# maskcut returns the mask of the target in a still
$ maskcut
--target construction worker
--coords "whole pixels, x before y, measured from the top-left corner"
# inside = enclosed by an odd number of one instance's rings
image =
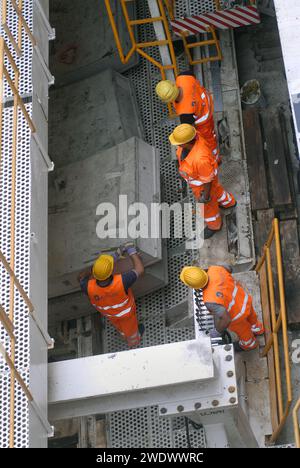
[[[238,343],[234,343],[235,351],[249,351],[254,349],[259,345],[255,336],[264,334],[264,328],[253,307],[252,298],[244,289],[240,283],[232,277],[232,270],[230,266],[225,266],[210,266],[207,271],[195,266],[184,267],[181,272],[180,278],[183,283],[189,287],[203,290],[203,302],[210,313],[214,316],[215,328],[212,332],[212,337],[221,336],[226,329],[235,333],[239,338]]]
[[[100,255],[94,264],[92,268],[81,273],[78,277],[82,291],[87,294],[91,303],[101,315],[108,318],[115,327],[127,341],[129,347],[138,346],[145,328],[142,324],[138,325],[135,300],[131,287],[144,272],[144,266],[133,244],[128,244],[119,249],[112,255]],[[131,271],[121,274],[113,274],[115,264],[126,251],[132,262],[133,268]]]
[[[218,180],[218,164],[212,156],[209,148],[204,138],[199,135],[194,126],[187,124],[181,124],[175,128],[173,132],[169,137],[171,144],[178,146],[177,151],[177,155],[180,175],[184,178],[191,188],[197,202],[204,204],[204,220],[206,224],[204,232],[204,240],[209,238],[222,228],[222,218],[220,213],[219,206],[226,209],[236,206],[236,201],[233,195],[225,190]]]
[[[158,83],[156,87],[156,92],[158,96],[163,102],[172,104],[176,113],[180,118],[180,122],[194,125],[197,130],[206,141],[214,157],[219,164],[220,158],[217,137],[215,131],[214,116],[213,118],[214,107],[212,95],[200,83],[192,72],[188,71],[179,74],[176,79],[175,83],[168,80],[163,80]]]

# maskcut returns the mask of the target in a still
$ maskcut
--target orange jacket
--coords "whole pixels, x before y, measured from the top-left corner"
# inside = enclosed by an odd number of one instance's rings
[[[203,299],[204,303],[216,303],[224,306],[228,312],[233,323],[234,322],[239,322],[246,319],[251,311],[252,301],[252,297],[246,293],[243,288],[224,267],[218,266],[211,266],[208,270],[208,274],[209,280],[207,285],[203,290]]]
[[[194,76],[184,75],[179,75],[176,79],[176,86],[181,88],[183,92],[183,96],[180,103],[174,102],[174,108],[177,114],[177,115],[186,114],[193,114],[196,126],[199,130],[208,123],[213,116],[214,106],[212,97],[208,91],[204,88]]]
[[[187,182],[192,187],[190,188],[200,187],[204,184],[212,182],[216,178],[218,165],[212,157],[211,151],[209,147],[201,136],[197,134],[196,138],[196,142],[186,158],[182,159],[183,150],[182,146],[177,148],[177,157],[179,165],[179,173]]]
[[[124,288],[121,274],[114,275],[112,283],[105,287],[98,286],[96,279],[91,279],[88,283],[88,294],[91,304],[103,315],[110,317],[114,317],[118,318],[129,315],[130,313],[135,312],[135,301],[131,289],[129,289],[127,294]]]

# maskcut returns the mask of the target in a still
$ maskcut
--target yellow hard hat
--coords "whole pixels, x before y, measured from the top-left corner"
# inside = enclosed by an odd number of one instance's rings
[[[179,90],[175,83],[169,80],[162,80],[157,84],[156,89],[156,93],[161,100],[166,103],[173,102],[176,100],[179,94]]]
[[[208,281],[208,276],[207,272],[200,268],[196,266],[187,266],[189,267],[184,267],[181,272],[180,277],[181,280],[185,285],[194,289],[202,289],[207,285]]]
[[[196,134],[196,131],[195,127],[189,124],[181,124],[175,128],[173,132],[169,137],[170,143],[173,145],[181,145],[187,143],[191,141],[195,138]]]
[[[102,281],[108,279],[111,275],[113,271],[114,265],[114,258],[110,255],[100,255],[96,261],[95,262],[92,269],[92,273],[95,279]]]

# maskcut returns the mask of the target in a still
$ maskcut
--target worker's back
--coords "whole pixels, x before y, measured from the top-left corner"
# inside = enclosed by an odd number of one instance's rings
[[[91,303],[98,311],[107,315],[120,316],[117,314],[130,312],[133,307],[135,307],[135,302],[131,287],[126,292],[123,282],[122,274],[117,274],[113,276],[111,283],[103,285],[94,278],[89,280],[88,285],[88,295]]]
[[[204,303],[213,303],[223,305],[229,313],[232,320],[236,321],[240,319],[244,319],[244,317],[250,310],[252,302],[252,298],[247,293],[238,281],[236,281],[230,272],[225,268],[221,266],[211,266],[208,270],[208,276],[209,278],[207,286],[203,289],[203,297]]]

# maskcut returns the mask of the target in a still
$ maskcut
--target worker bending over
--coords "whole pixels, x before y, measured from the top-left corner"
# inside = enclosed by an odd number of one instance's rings
[[[129,347],[138,346],[145,328],[142,324],[138,325],[135,300],[131,287],[144,272],[144,266],[133,244],[129,244],[124,247],[119,249],[112,255],[100,255],[91,269],[81,273],[78,278],[83,292],[88,295],[90,302],[101,314],[109,319],[114,326],[127,341]],[[133,268],[131,271],[121,274],[113,274],[114,265],[126,251],[132,262]]]
[[[167,80],[160,81],[156,87],[156,93],[161,100],[166,103],[172,103],[176,113],[180,118],[180,122],[194,125],[197,130],[206,141],[214,157],[219,164],[220,158],[217,137],[215,131],[215,127],[213,114],[214,110],[213,98],[207,89],[203,87],[192,72],[188,71],[179,74],[176,79],[175,83],[171,81]]]
[[[215,328],[217,333],[212,336],[220,336],[227,328],[239,337],[239,342],[234,344],[235,350],[239,351],[243,350],[248,351],[255,349],[258,345],[255,335],[262,335],[264,332],[264,328],[253,307],[252,298],[243,288],[241,284],[232,276],[232,270],[230,266],[210,266],[207,271],[195,266],[184,267],[180,276],[181,281],[186,285],[194,289],[203,289],[203,302],[210,313],[214,316]]]
[[[181,124],[175,128],[173,132],[169,137],[171,144],[178,146],[177,151],[177,156],[180,174],[190,186],[197,202],[204,204],[204,219],[206,226],[204,233],[204,238],[208,239],[222,228],[222,218],[220,213],[219,206],[226,209],[236,206],[236,201],[233,195],[225,190],[218,180],[218,164],[212,156],[209,148],[205,140],[196,130],[192,125],[186,124]]]

